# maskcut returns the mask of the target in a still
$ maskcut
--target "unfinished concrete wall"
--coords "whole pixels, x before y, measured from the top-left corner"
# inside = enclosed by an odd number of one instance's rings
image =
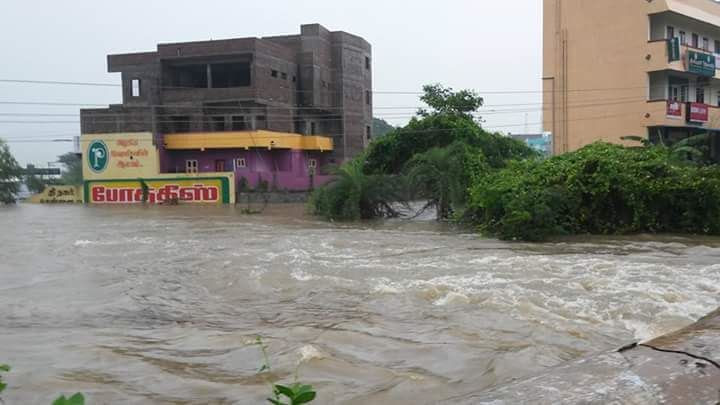
[[[356,155],[367,145],[372,124],[372,102],[371,47],[363,38],[342,32],[332,32],[318,24],[302,25],[300,35],[159,44],[156,51],[108,56],[108,71],[122,73],[123,106],[109,109],[83,110],[81,117],[83,133],[97,133],[115,129],[122,132],[129,129],[153,131],[157,136],[161,133],[238,129],[244,126],[232,124],[245,120],[247,129],[255,128],[331,136],[336,144],[332,158],[341,161]],[[222,106],[228,110],[217,112],[212,106]],[[249,82],[244,74],[249,68]],[[236,77],[241,72],[242,80]]]

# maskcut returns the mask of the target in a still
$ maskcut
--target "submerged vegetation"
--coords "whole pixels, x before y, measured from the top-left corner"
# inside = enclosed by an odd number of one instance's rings
[[[429,110],[421,110],[405,127],[399,128],[372,142],[365,154],[341,166],[336,180],[313,194],[310,205],[313,212],[330,220],[355,220],[399,215],[397,207],[407,206],[408,201],[423,200],[436,209],[438,219],[468,224],[487,234],[505,239],[539,241],[553,236],[573,234],[622,234],[643,232],[720,234],[720,166],[713,165],[706,146],[708,135],[700,135],[669,145],[653,145],[639,137],[626,137],[622,139],[644,141],[635,147],[596,143],[564,155],[543,159],[523,143],[502,135],[483,130],[476,115],[484,100],[468,90],[456,92],[438,85],[424,87],[425,94],[421,99],[429,106]]]
[[[482,230],[506,239],[539,240],[555,235],[588,233],[595,234],[621,234],[643,232],[677,232],[707,234],[720,234],[720,169],[716,166],[694,166],[676,163],[671,149],[660,147],[631,148],[603,143],[596,143],[573,152],[543,161],[531,160],[513,162],[509,167],[481,178],[471,186],[470,208]]]
[[[503,167],[507,159],[532,157],[536,154],[522,143],[501,135],[484,131],[477,122],[476,111],[483,103],[482,98],[472,92],[466,90],[455,92],[439,85],[424,86],[425,95],[421,98],[431,109],[423,110],[404,127],[398,128],[373,142],[366,153],[342,165],[336,172],[336,181],[316,190],[311,198],[310,207],[315,214],[330,220],[354,220],[398,216],[400,208],[407,208],[407,202],[413,200],[429,200],[429,205],[437,207],[439,220],[461,215],[468,197],[468,187],[472,177],[492,168]]]
[[[52,403],[52,405],[85,405],[85,399],[83,393],[76,393],[68,398],[62,395],[55,399]],[[6,364],[0,364],[0,373],[3,372],[7,373],[11,371],[11,367]],[[7,383],[4,382],[2,378],[3,376],[0,374],[0,394],[7,388]],[[0,404],[4,403],[1,396],[0,396]]]
[[[312,386],[298,382],[298,370],[300,364],[299,362],[294,374],[295,383],[289,385],[282,385],[269,382],[272,393],[272,397],[267,398],[267,401],[275,405],[299,405],[312,402],[316,397],[316,392]],[[258,373],[271,372],[271,367],[266,345],[264,343],[261,337],[258,336],[255,342],[260,348],[263,358],[263,363]]]

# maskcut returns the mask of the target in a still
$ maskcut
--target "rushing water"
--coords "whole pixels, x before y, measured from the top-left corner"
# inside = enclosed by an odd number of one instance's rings
[[[0,362],[12,364],[5,404],[47,404],[59,393],[83,391],[92,403],[261,404],[269,391],[266,378],[291,381],[295,372],[318,389],[318,403],[431,403],[482,389],[545,369],[561,362],[674,330],[686,325],[718,306],[720,287],[720,240],[683,237],[581,238],[546,244],[510,244],[452,231],[432,222],[389,222],[355,225],[329,224],[302,216],[302,206],[273,206],[262,215],[248,216],[233,207],[104,207],[20,205],[0,208]],[[257,374],[263,358],[255,340],[259,335],[268,346],[272,373]]]

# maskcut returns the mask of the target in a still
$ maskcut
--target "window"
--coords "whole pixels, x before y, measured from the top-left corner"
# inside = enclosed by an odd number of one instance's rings
[[[716,54],[720,54],[720,40],[715,40],[714,43],[714,53]]]
[[[198,161],[196,160],[186,160],[186,173],[198,173]]]
[[[718,91],[717,96],[717,106],[720,107],[720,91]]]
[[[131,85],[132,89],[132,97],[140,97],[141,94],[140,79],[132,79]]]
[[[232,123],[231,127],[233,131],[242,131],[247,130],[247,127],[244,116],[232,116]]]
[[[224,172],[225,170],[225,160],[216,160],[215,163],[215,172]]]
[[[688,93],[689,95],[689,87],[686,85],[684,85],[680,87],[680,101],[682,102],[686,102],[689,98]]]
[[[698,34],[694,33],[692,33],[691,40],[692,40],[691,45],[694,48],[699,48],[699,38]]]
[[[245,87],[251,85],[251,70],[250,63],[245,62],[243,63],[219,63],[210,65],[211,77],[211,88],[224,88]]]
[[[292,81],[294,84],[297,80],[296,76],[294,74],[292,77]]]
[[[247,167],[246,161],[245,158],[238,158],[234,160],[235,164],[235,169],[242,169]]]
[[[311,122],[310,128],[310,133],[311,135],[315,135],[316,133],[316,124],[315,122]]]
[[[706,51],[709,51],[709,39],[705,37],[703,37],[702,42],[702,49]]]
[[[365,58],[365,67],[368,71],[371,67],[371,63],[370,58],[371,57],[367,56]]]
[[[672,26],[667,26],[666,37],[666,39],[671,39],[675,37],[674,32],[674,27]]]
[[[210,85],[208,78],[208,66],[205,64],[192,64],[186,65],[170,65],[163,69],[163,83],[165,86],[181,88],[206,88]]]
[[[168,132],[173,133],[185,133],[190,132],[191,124],[191,120],[189,116],[170,116],[170,128]]]
[[[278,71],[276,70],[271,70],[271,76],[277,78],[278,76]]]
[[[366,137],[368,141],[371,139],[371,128],[370,126],[366,126]]]
[[[369,105],[371,104],[371,92],[368,90],[366,90],[365,95],[366,104]]]
[[[317,160],[312,158],[308,160],[308,167],[312,169],[318,168],[317,167]]]
[[[287,73],[283,72],[281,73],[281,77],[283,80],[287,80]]]
[[[686,33],[683,31],[679,31],[680,43],[681,45],[685,45],[687,44],[686,39]]]
[[[211,118],[210,125],[210,130],[213,131],[225,131],[225,117],[223,116],[213,116],[209,118]]]
[[[697,87],[696,90],[696,102],[699,103],[705,103],[705,89],[702,87]]]
[[[257,117],[256,115],[255,129],[267,129],[267,120],[265,116],[263,115],[258,115]]]

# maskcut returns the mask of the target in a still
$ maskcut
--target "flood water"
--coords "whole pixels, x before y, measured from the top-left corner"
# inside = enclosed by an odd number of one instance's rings
[[[4,378],[10,387],[2,396],[6,404],[49,404],[56,395],[82,391],[90,404],[130,403],[135,404],[261,404],[269,392],[267,380],[291,382],[295,374],[318,390],[318,404],[413,404],[442,402],[546,369],[563,362],[684,327],[720,305],[720,239],[688,237],[575,238],[547,244],[506,243],[448,229],[431,221],[392,221],[349,225],[327,223],[302,215],[302,206],[273,206],[261,215],[244,215],[236,207],[111,207],[22,205],[0,208],[0,361],[14,367]],[[264,360],[255,340],[260,335],[268,347],[271,372],[257,373]]]

